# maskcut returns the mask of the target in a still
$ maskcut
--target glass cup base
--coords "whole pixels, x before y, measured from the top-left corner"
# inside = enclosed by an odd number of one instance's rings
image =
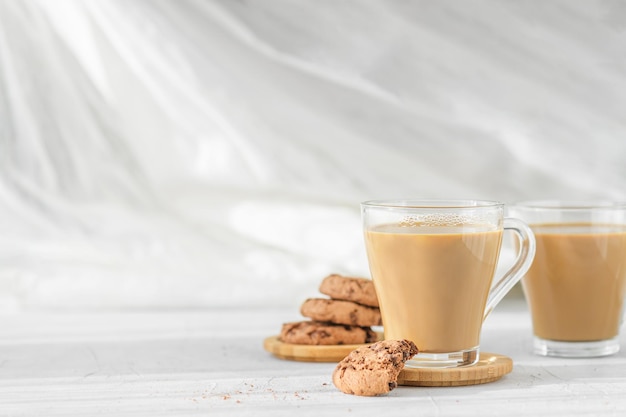
[[[479,348],[476,347],[471,349],[454,352],[438,353],[419,353],[411,359],[406,362],[405,367],[412,368],[452,368],[470,366],[476,364],[479,359]]]
[[[617,353],[620,348],[618,338],[596,341],[571,342],[548,340],[537,337],[534,337],[533,349],[533,353],[542,356],[573,358],[598,357],[611,355]]]

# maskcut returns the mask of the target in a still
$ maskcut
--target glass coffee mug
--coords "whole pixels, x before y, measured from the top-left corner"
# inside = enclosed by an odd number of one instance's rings
[[[532,317],[534,340],[533,350],[537,354],[546,356],[577,357],[605,356],[619,351],[618,335],[623,313],[626,288],[626,205],[608,202],[582,202],[536,201],[518,203],[509,208],[510,214],[525,220],[532,228],[536,237],[537,249],[533,264],[521,282]]]
[[[483,321],[504,296],[520,279],[530,267],[535,251],[535,240],[529,227],[523,221],[504,217],[503,203],[485,201],[394,200],[390,201],[369,201],[361,203],[361,207],[366,247],[370,270],[380,304],[385,339],[406,339],[414,341],[420,353],[406,363],[406,367],[455,367],[474,365],[479,359],[479,339]],[[513,230],[519,238],[519,253],[512,267],[493,285],[504,230]]]

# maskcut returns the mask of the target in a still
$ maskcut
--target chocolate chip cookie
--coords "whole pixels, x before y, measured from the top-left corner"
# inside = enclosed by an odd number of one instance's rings
[[[314,320],[318,321],[357,326],[378,326],[383,325],[379,308],[362,305],[350,301],[336,300],[321,298],[309,298],[301,306],[301,314]]]
[[[324,278],[318,290],[333,299],[351,301],[356,303],[373,307],[379,307],[379,305],[373,281],[368,279],[363,278],[347,277],[336,274],[332,274]]]
[[[302,321],[283,324],[279,338],[283,343],[314,345],[334,345],[373,343],[377,340],[377,334],[371,328],[336,324],[314,321]]]
[[[385,340],[371,345],[359,348],[353,351],[336,366],[332,376],[334,385],[344,393],[365,396],[373,396],[387,393],[397,387],[397,378],[406,361],[418,353],[418,349],[413,342],[406,340]]]

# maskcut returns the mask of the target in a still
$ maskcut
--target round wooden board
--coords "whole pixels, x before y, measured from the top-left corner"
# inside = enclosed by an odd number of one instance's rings
[[[398,377],[398,385],[411,386],[444,387],[461,386],[483,384],[498,380],[503,376],[511,372],[513,368],[513,362],[511,358],[498,354],[484,352],[480,352],[480,358],[478,363],[473,366],[454,368],[411,368],[405,367],[400,373]]]
[[[367,344],[335,345],[304,345],[284,343],[279,340],[277,336],[272,336],[264,339],[264,349],[279,358],[289,360],[311,362],[338,362],[345,358],[350,352],[360,347],[369,345]],[[378,333],[378,340],[382,340],[382,333]]]

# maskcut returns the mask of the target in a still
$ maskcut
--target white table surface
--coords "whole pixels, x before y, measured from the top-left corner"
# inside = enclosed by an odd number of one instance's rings
[[[360,397],[343,394],[332,385],[331,378],[334,364],[293,362],[277,359],[262,349],[263,339],[278,332],[282,322],[300,318],[299,313],[290,309],[273,309],[84,313],[23,313],[0,316],[0,416],[145,415],[234,415],[238,416],[347,415],[369,416],[405,412],[420,416],[587,415],[626,416],[626,354],[622,352],[609,358],[577,359],[542,358],[530,354],[531,334],[529,317],[523,299],[507,299],[485,321],[481,342],[483,350],[507,355],[514,359],[514,370],[497,382],[475,386],[447,388],[400,387],[383,397]]]

